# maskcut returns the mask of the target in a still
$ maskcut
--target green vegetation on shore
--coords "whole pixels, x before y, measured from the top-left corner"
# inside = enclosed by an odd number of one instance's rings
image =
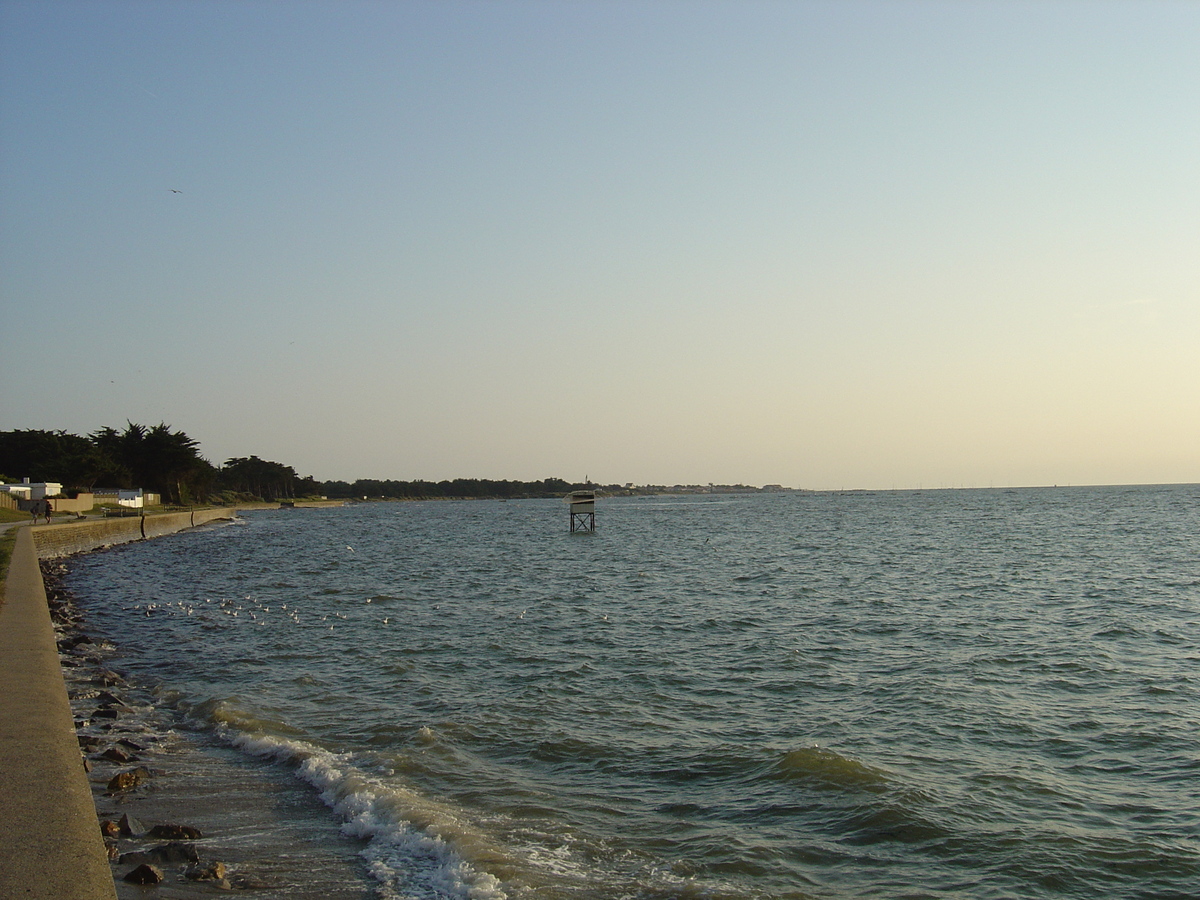
[[[20,430],[0,432],[0,472],[38,482],[59,482],[70,492],[91,491],[97,488],[139,488],[159,494],[169,504],[193,505],[208,502],[226,504],[258,500],[347,499],[523,498],[558,497],[574,490],[593,489],[614,495],[673,493],[742,493],[783,489],[776,485],[758,489],[743,485],[660,485],[642,486],[569,482],[555,477],[530,482],[463,478],[434,482],[423,480],[405,481],[372,479],[319,481],[310,476],[300,477],[293,467],[254,456],[230,458],[219,468],[200,456],[197,441],[163,423],[149,427],[129,422],[122,432],[107,426],[86,437],[60,431]]]
[[[91,490],[96,487],[127,489],[137,487],[160,494],[170,503],[191,503],[207,494],[215,481],[217,470],[199,455],[198,443],[181,431],[174,431],[164,423],[150,427],[128,422],[123,432],[107,426],[86,437],[70,434],[64,431],[20,430],[0,432],[0,471],[14,477],[27,477],[34,482],[57,482],[72,490]]]
[[[0,605],[3,605],[5,594],[5,587],[8,570],[17,535],[17,528],[10,528],[0,534]]]

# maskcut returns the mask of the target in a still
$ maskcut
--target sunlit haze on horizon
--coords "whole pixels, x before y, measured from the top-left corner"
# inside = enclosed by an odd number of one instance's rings
[[[255,454],[322,479],[560,478],[608,483],[773,483],[814,489],[1200,482],[1200,4],[1181,2],[361,2],[4,2],[0,4],[0,287],[6,343],[0,358],[0,429],[45,428],[84,434],[129,420],[186,430],[211,462]]]

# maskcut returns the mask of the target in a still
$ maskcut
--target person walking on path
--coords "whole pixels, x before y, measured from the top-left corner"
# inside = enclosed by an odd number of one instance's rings
[[[44,508],[45,522],[48,526],[51,522],[53,511],[53,505],[51,500],[47,498],[44,501]]]

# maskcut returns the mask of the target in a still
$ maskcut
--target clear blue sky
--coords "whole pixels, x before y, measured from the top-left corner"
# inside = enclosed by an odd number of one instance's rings
[[[739,482],[824,488],[1200,481],[1200,3],[1186,2],[367,2],[13,2],[0,1],[0,294],[4,331],[0,428],[56,428],[84,434],[103,426],[164,421],[198,439],[210,461],[256,453],[320,478],[577,478],[634,483]]]

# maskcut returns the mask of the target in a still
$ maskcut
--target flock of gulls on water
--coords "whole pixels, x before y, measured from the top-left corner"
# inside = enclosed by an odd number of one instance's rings
[[[199,600],[191,601],[180,600],[168,603],[152,602],[142,605],[143,614],[148,617],[158,614],[180,612],[188,616],[196,616],[205,621],[212,622],[221,622],[220,616],[231,618],[245,618],[258,625],[267,625],[267,616],[274,611],[298,625],[302,622],[297,607],[282,603],[272,607],[247,595],[243,600],[206,598],[202,605]],[[345,620],[349,618],[346,614],[335,611],[319,615],[319,622],[332,631],[337,625],[329,619]],[[383,616],[380,623],[386,626],[392,623],[393,616]],[[317,616],[305,616],[309,623],[316,622]],[[377,597],[367,597],[365,603],[372,604]],[[355,548],[346,544],[346,550],[354,554]]]
[[[146,617],[165,613],[170,614],[180,612],[187,616],[195,616],[204,621],[218,623],[222,617],[247,619],[257,625],[266,625],[273,611],[297,625],[302,624],[299,610],[293,605],[281,603],[276,606],[268,606],[247,595],[243,600],[206,598],[203,602],[182,600],[166,603],[153,602],[145,604],[142,608]],[[334,611],[316,616],[305,616],[309,624],[321,623],[333,631],[337,623],[329,620],[348,620],[348,615]],[[393,617],[384,615],[381,620],[382,625],[390,625]],[[364,603],[372,604],[376,597],[367,597]]]

